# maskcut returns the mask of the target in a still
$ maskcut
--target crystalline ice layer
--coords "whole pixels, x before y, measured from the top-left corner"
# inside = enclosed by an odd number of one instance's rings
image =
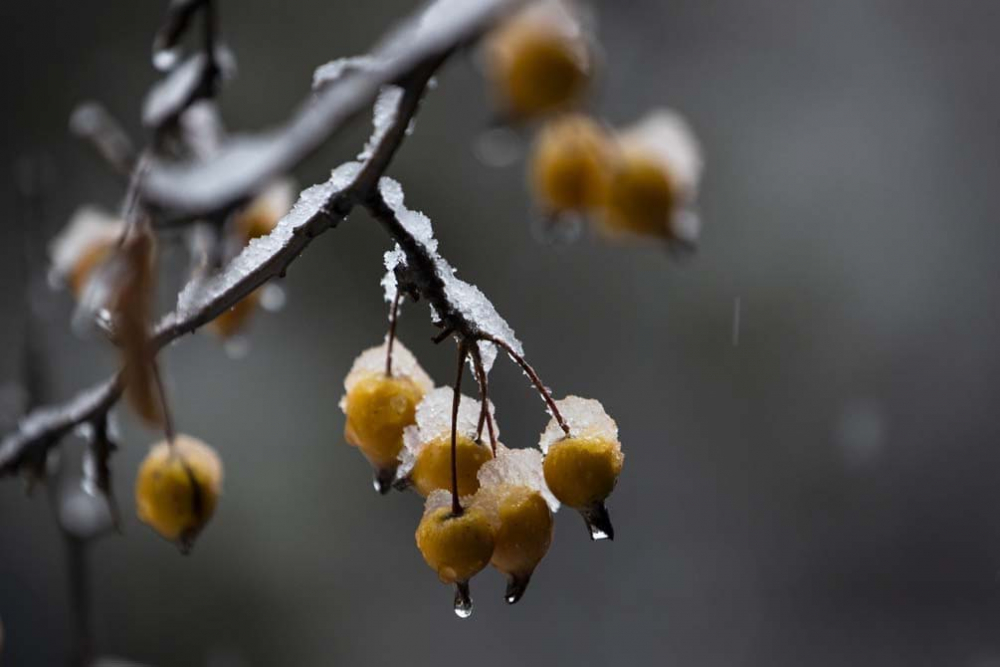
[[[337,193],[350,185],[360,169],[360,163],[350,162],[338,167],[327,182],[310,187],[302,192],[292,209],[277,225],[269,235],[253,239],[243,250],[224,270],[207,278],[191,280],[178,295],[177,309],[179,316],[183,319],[193,314],[247,277],[269,261],[289,243],[296,229],[312,220]]]
[[[413,354],[396,338],[393,346],[392,371],[394,377],[409,377],[425,394],[433,390],[433,381],[420,365]],[[344,382],[345,392],[349,393],[358,382],[367,376],[373,374],[384,374],[386,365],[386,342],[378,346],[367,349],[356,358]],[[340,402],[341,409],[346,411],[346,396]]]
[[[498,449],[497,456],[483,464],[478,473],[478,478],[482,489],[489,489],[504,485],[525,486],[541,493],[552,511],[555,512],[559,509],[560,503],[549,490],[545,482],[542,464],[543,458],[542,453],[535,449],[509,449],[500,445]]]
[[[52,262],[52,277],[57,280],[63,278],[70,273],[80,258],[88,249],[97,245],[116,242],[124,229],[124,221],[95,206],[86,205],[77,209],[66,226],[50,243],[49,252]]]
[[[381,64],[379,59],[370,55],[341,58],[327,63],[317,68],[314,73],[312,86],[314,90],[334,82],[350,70],[371,70],[379,68]]]
[[[504,342],[519,355],[523,356],[523,347],[510,326],[499,314],[486,296],[475,286],[456,277],[454,268],[437,253],[437,244],[430,221],[424,214],[405,208],[403,191],[399,183],[389,178],[382,178],[379,185],[382,196],[408,234],[424,247],[434,262],[436,271],[444,286],[445,296],[452,307],[482,332]],[[495,352],[481,347],[486,368],[492,366],[491,358],[495,356]]]
[[[416,414],[416,425],[405,428],[403,436],[403,450],[400,455],[400,465],[397,472],[397,478],[405,478],[412,469],[418,455],[425,445],[443,436],[450,436],[452,420],[453,389],[449,387],[439,387],[427,393],[417,407]],[[456,433],[472,439],[476,438],[481,402],[465,395],[461,395],[456,426]],[[494,432],[499,438],[499,427],[496,422],[493,402],[488,402],[489,415],[494,416]]]
[[[570,437],[588,439],[604,439],[616,444],[619,449],[617,424],[607,413],[598,400],[569,396],[555,403],[570,429]],[[543,452],[547,452],[550,446],[567,436],[553,417],[540,437],[539,446]]]
[[[396,86],[383,86],[375,102],[373,114],[373,125],[374,129],[362,152],[358,156],[358,161],[364,161],[371,158],[377,148],[382,141],[396,119],[400,102],[403,96],[403,88]]]
[[[392,251],[387,251],[384,255],[384,262],[386,269],[386,273],[381,281],[384,292],[384,298],[389,303],[393,303],[396,298],[398,290],[397,280],[395,270],[398,266],[406,264],[405,254],[397,243]]]
[[[699,143],[687,122],[677,112],[661,109],[652,112],[630,127],[623,130],[619,135],[619,142],[626,147],[633,147],[648,152],[656,158],[683,189],[688,198],[693,198],[697,191],[703,167],[703,158]]]

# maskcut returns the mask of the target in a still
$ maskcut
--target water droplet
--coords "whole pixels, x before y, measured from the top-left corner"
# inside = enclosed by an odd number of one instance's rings
[[[381,495],[386,495],[393,487],[393,483],[395,476],[395,470],[390,468],[383,468],[374,470],[373,481],[373,488]]]
[[[507,603],[512,605],[517,603],[523,596],[530,582],[531,574],[526,575],[509,575],[504,599]]]
[[[268,283],[261,289],[260,304],[267,312],[277,312],[283,309],[287,301],[287,296],[285,290],[278,284]]]
[[[241,359],[247,356],[251,348],[250,341],[248,337],[241,335],[236,335],[227,339],[223,344],[224,351],[229,358],[236,360]]]
[[[163,72],[173,69],[180,57],[180,50],[176,49],[160,49],[153,53],[153,64],[156,69]]]
[[[585,219],[582,214],[575,212],[564,212],[556,214],[540,215],[532,217],[531,232],[537,242],[552,247],[560,247],[569,245],[576,242],[582,235],[585,223]]]
[[[475,140],[473,151],[477,159],[486,166],[497,168],[509,167],[521,157],[524,149],[524,143],[522,138],[518,133],[506,126],[501,126],[488,129],[480,134]]]
[[[460,618],[469,618],[473,612],[473,603],[470,592],[468,582],[457,582],[454,600],[454,612]]]
[[[589,507],[582,509],[580,512],[588,528],[590,536],[592,541],[609,540],[614,541],[614,529],[607,508],[603,502],[599,502]]]

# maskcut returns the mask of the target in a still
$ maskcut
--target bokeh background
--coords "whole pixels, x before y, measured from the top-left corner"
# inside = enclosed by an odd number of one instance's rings
[[[450,612],[451,594],[423,563],[412,538],[422,505],[413,494],[374,495],[364,459],[342,441],[341,382],[356,354],[382,338],[386,315],[378,284],[387,240],[377,225],[360,213],[312,245],[283,282],[290,298],[283,312],[255,319],[249,356],[233,360],[207,335],[186,339],[165,354],[178,425],[218,447],[226,462],[226,494],[213,523],[187,559],[138,523],[131,510],[131,489],[139,460],[156,436],[123,414],[123,450],[115,457],[115,478],[126,514],[125,533],[102,540],[92,551],[94,615],[100,652],[161,666],[476,665],[1000,665],[1000,416],[998,412],[1000,196],[1000,5],[982,0],[634,0],[594,4],[606,63],[591,107],[612,123],[629,123],[653,106],[669,105],[687,114],[704,144],[709,166],[702,194],[704,240],[698,255],[677,264],[656,246],[610,244],[589,234],[570,246],[552,247],[535,239],[522,162],[497,170],[476,159],[477,141],[495,113],[474,58],[460,57],[447,68],[390,174],[405,182],[409,204],[432,216],[446,256],[486,292],[518,332],[538,370],[556,392],[599,397],[618,421],[628,460],[610,505],[619,535],[614,543],[591,544],[577,515],[559,513],[554,544],[522,604],[503,605],[501,576],[490,570],[475,580],[476,614],[463,623]],[[26,230],[15,209],[14,166],[22,156],[44,155],[52,167],[44,219],[32,222],[32,238],[49,238],[84,201],[117,207],[122,185],[66,130],[70,110],[87,98],[103,101],[137,137],[141,97],[155,78],[147,55],[164,3],[109,0],[7,2],[0,3],[0,164],[9,186],[0,188],[0,377],[13,381],[19,364],[23,285],[17,264]],[[240,74],[223,95],[230,127],[259,128],[282,119],[305,94],[314,67],[334,57],[361,52],[412,2],[222,1],[224,33],[239,57]],[[60,665],[67,653],[70,621],[62,546],[43,492],[27,499],[17,479],[0,483],[0,616],[5,628],[4,667]],[[70,298],[41,292],[33,299],[46,324],[36,339],[45,351],[49,400],[62,398],[106,375],[115,363],[105,345],[69,333]],[[504,438],[510,445],[532,445],[547,418],[519,371],[502,361],[491,376]],[[400,335],[440,383],[452,377],[454,351],[432,346],[426,306],[406,307]],[[295,172],[301,184],[313,183],[356,152],[368,129],[361,120]],[[734,303],[740,302],[739,344],[733,340]]]

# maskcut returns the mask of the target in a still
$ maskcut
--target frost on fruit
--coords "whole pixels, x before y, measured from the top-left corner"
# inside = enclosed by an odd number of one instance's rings
[[[437,252],[438,244],[429,218],[422,213],[405,208],[403,189],[397,181],[384,177],[378,182],[381,195],[409,236],[422,247],[433,263],[436,276],[442,281],[444,293],[450,307],[459,314],[478,332],[502,341],[520,356],[524,355],[523,347],[510,326],[499,314],[494,306],[478,287],[455,277],[456,270]],[[383,281],[387,299],[396,297],[396,274],[399,269],[405,271],[408,261],[405,252],[397,245],[385,257],[387,273]],[[487,341],[479,341],[478,346],[485,370],[489,371],[496,356],[495,346]],[[435,321],[439,321],[439,316],[432,307],[432,315]]]
[[[608,415],[599,401],[575,396],[569,396],[555,402],[570,429],[570,438],[606,440],[613,443],[619,452],[621,448],[618,439],[618,430],[616,422]],[[539,442],[540,449],[546,453],[553,444],[567,437],[555,419],[551,419],[541,436]]]
[[[496,457],[484,464],[478,473],[481,492],[505,485],[527,487],[542,494],[552,513],[558,511],[560,503],[547,487],[544,477],[542,464],[543,458],[541,452],[535,449],[510,449],[499,444]]]
[[[339,404],[342,410],[346,411],[346,396],[360,380],[373,374],[384,374],[386,365],[387,345],[384,341],[381,345],[370,348],[362,352],[355,360],[344,382],[345,394]],[[414,355],[396,338],[393,345],[392,364],[393,376],[401,376],[410,378],[425,394],[433,389],[433,381],[420,365]]]
[[[416,408],[416,424],[407,428],[404,432],[403,440],[404,448],[400,456],[400,465],[396,477],[403,480],[412,470],[421,451],[428,445],[441,438],[450,438],[452,423],[453,390],[448,387],[440,387],[426,394]],[[479,400],[462,395],[460,399],[456,431],[457,436],[472,440],[476,438],[481,405]],[[490,415],[494,416],[494,408],[491,401],[487,403]],[[495,433],[499,438],[499,428],[494,417]]]
[[[104,257],[106,251],[117,243],[124,229],[124,221],[119,217],[115,216],[96,206],[86,205],[76,210],[65,227],[50,243],[49,252],[51,263],[49,279],[52,284],[68,283],[76,294],[80,295],[88,277]]]

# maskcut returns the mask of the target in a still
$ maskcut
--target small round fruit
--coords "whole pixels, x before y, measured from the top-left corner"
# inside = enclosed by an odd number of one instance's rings
[[[450,434],[441,436],[422,447],[419,451],[409,478],[415,490],[421,495],[426,497],[435,490],[451,490],[451,439]],[[473,494],[479,489],[478,471],[483,464],[492,458],[491,450],[468,437],[460,434],[456,441],[456,454],[458,485],[458,496],[462,497]]]
[[[534,147],[531,164],[531,180],[534,192],[543,207],[551,212],[580,211],[598,206],[605,200],[612,151],[608,136],[600,125],[586,116],[574,114],[565,116],[548,124],[540,131]]]
[[[350,444],[359,448],[373,466],[378,469],[395,469],[398,457],[403,445],[403,430],[414,423],[416,408],[424,393],[420,386],[407,376],[388,377],[383,373],[371,373],[355,382],[345,398],[346,412],[345,438]]]
[[[575,20],[558,1],[539,4],[506,22],[493,33],[487,43],[488,63],[502,102],[511,114],[519,118],[532,117],[561,109],[573,104],[581,97],[590,79],[590,59],[586,41]]]
[[[208,330],[223,339],[227,339],[242,330],[256,310],[260,300],[260,290],[255,290],[218,316],[207,325]]]
[[[667,237],[671,235],[671,219],[678,207],[678,193],[667,172],[656,158],[634,148],[622,150],[609,178],[604,221],[609,228],[646,236]]]
[[[551,445],[544,459],[543,468],[546,483],[553,494],[560,502],[581,511],[604,501],[613,491],[622,468],[623,458],[619,448],[613,442],[600,438],[566,438]]]
[[[137,479],[135,493],[138,517],[168,540],[177,541],[185,552],[191,547],[195,538],[213,515],[221,492],[222,464],[215,451],[201,441],[186,435],[177,435],[172,446],[165,441],[153,446],[141,465]]]
[[[473,506],[465,510],[460,515],[455,517],[449,507],[440,507],[425,514],[420,523],[416,532],[417,545],[427,563],[438,575],[443,582],[448,584],[466,582],[489,563],[494,549],[495,531],[486,514]]]
[[[522,597],[538,564],[546,554],[551,544],[553,533],[553,517],[547,502],[537,490],[524,486],[503,485],[499,488],[484,489],[482,493],[494,492],[497,498],[496,513],[498,525],[491,564],[499,571],[508,576],[508,585],[505,598],[508,603],[514,604]]]

